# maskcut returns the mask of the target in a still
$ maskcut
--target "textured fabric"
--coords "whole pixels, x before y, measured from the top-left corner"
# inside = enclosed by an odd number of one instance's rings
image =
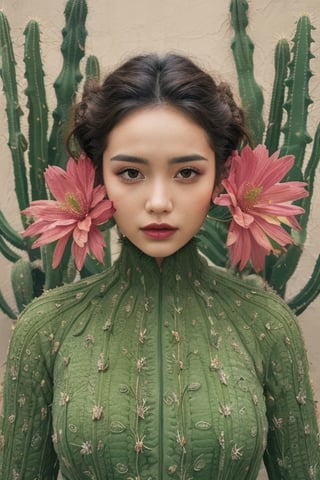
[[[129,243],[124,244],[120,258],[110,270],[77,283],[47,292],[29,306],[18,321],[10,346],[4,392],[5,407],[1,435],[0,463],[2,480],[47,480],[56,478],[59,465],[64,479],[129,480],[162,480],[166,479],[205,480],[255,480],[264,454],[270,480],[288,480],[320,479],[317,425],[305,354],[297,322],[288,308],[275,294],[249,285],[207,265],[192,242],[173,256],[165,259],[161,272],[153,258],[146,256]]]

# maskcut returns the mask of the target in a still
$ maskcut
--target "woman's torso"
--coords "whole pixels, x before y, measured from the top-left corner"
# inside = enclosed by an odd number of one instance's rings
[[[256,326],[259,309],[255,309],[254,291],[244,289],[237,294],[219,283],[216,276],[195,257],[194,249],[187,248],[180,256],[179,261],[169,261],[161,273],[154,263],[141,257],[141,262],[121,260],[120,271],[108,284],[101,283],[98,296],[78,289],[79,314],[57,347],[58,351],[54,366],[53,439],[63,475],[70,480],[87,478],[96,479],[127,479],[156,480],[168,478],[179,479],[256,479],[266,442],[267,426],[265,410],[263,360],[260,350],[265,326],[261,324],[261,336],[257,335]],[[69,325],[66,311],[65,325]]]

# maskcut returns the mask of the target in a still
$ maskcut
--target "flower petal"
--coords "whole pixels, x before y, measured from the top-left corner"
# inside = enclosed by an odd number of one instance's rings
[[[241,210],[240,207],[235,207],[237,208],[231,209],[233,216],[235,222],[241,227],[246,229],[250,227],[250,225],[254,222],[254,218],[253,216],[246,213]]]
[[[89,237],[88,242],[89,249],[97,260],[101,263],[104,263],[104,250],[105,244],[106,246],[105,240],[101,232],[97,227],[93,226],[91,229]]]
[[[67,244],[70,237],[70,234],[68,234],[63,237],[59,239],[54,250],[52,265],[53,269],[57,268],[60,263],[63,256],[63,254]]]
[[[230,252],[230,261],[232,266],[237,265],[240,261],[240,270],[242,270],[249,260],[250,256],[250,235],[248,230],[240,227],[234,222],[232,222],[229,232],[227,242]]]
[[[88,216],[86,219],[78,223],[75,228],[73,232],[73,239],[76,244],[80,247],[82,248],[86,245],[88,241],[88,237],[92,223],[91,218]]]
[[[85,262],[86,257],[88,253],[88,247],[86,243],[84,247],[81,247],[74,242],[72,242],[71,249],[71,253],[74,259],[76,267],[78,271],[81,271]]]
[[[306,182],[285,182],[279,183],[293,165],[295,156],[287,155],[279,158],[279,152],[274,152],[270,157],[267,148],[263,145],[259,145],[253,150],[248,146],[243,148],[240,155],[236,154],[232,156],[229,176],[221,182],[227,192],[219,195],[213,200],[215,204],[228,207],[233,217],[229,230],[227,241],[232,265],[240,263],[239,268],[243,269],[246,263],[250,258],[255,270],[260,270],[267,254],[274,250],[270,240],[272,239],[282,247],[294,241],[288,232],[280,224],[285,224],[291,228],[299,229],[300,228],[295,216],[304,213],[304,208],[290,203],[307,196]]]
[[[115,211],[112,201],[106,199],[106,191],[104,185],[94,186],[95,176],[95,168],[91,160],[83,154],[77,161],[71,157],[67,163],[66,171],[57,166],[49,166],[45,172],[45,178],[50,191],[57,200],[41,200],[32,202],[30,206],[22,212],[26,215],[31,216],[35,220],[24,232],[23,237],[40,235],[33,244],[33,248],[47,244],[58,240],[55,250],[54,261],[55,268],[61,260],[67,242],[71,235],[73,236],[71,251],[78,269],[82,267],[89,249],[96,255],[99,261],[103,261],[104,240],[96,225],[100,225],[109,220]]]
[[[53,242],[62,238],[65,236],[70,236],[74,228],[73,224],[70,226],[57,227],[49,229],[48,229],[42,233],[38,239],[33,243],[32,248],[36,248]]]
[[[90,212],[90,216],[93,220],[94,224],[99,225],[108,221],[113,215],[115,211],[113,204],[110,200],[103,200],[93,208]]]

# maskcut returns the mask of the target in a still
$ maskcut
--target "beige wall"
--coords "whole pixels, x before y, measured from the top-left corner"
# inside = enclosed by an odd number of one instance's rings
[[[190,55],[215,74],[236,85],[234,66],[229,45],[232,34],[229,24],[228,0],[88,0],[89,12],[87,22],[88,35],[86,48],[87,54],[97,54],[104,73],[129,55],[142,52],[174,50]],[[281,36],[292,37],[296,20],[301,13],[309,13],[315,26],[313,52],[318,57],[311,63],[315,76],[311,81],[311,93],[316,103],[312,107],[312,116],[309,132],[314,133],[315,123],[320,117],[320,31],[319,0],[251,0],[250,5],[250,34],[255,44],[255,60],[257,81],[263,87],[266,99],[271,91],[273,56],[273,50],[276,42]],[[42,34],[42,51],[48,92],[52,93],[52,84],[61,69],[61,57],[59,52],[65,0],[0,0],[0,6],[8,16],[14,40],[22,108],[25,108],[25,99],[22,94],[24,86],[22,57],[23,29],[28,19],[35,18],[40,22]],[[0,196],[0,207],[15,228],[21,229],[14,190],[13,175],[7,144],[6,125],[4,121],[4,99],[0,94],[0,145],[1,151],[0,174],[1,181]],[[318,177],[316,185],[316,198],[314,202],[306,249],[296,275],[290,285],[289,294],[294,294],[305,284],[319,251],[320,220],[319,215],[320,191]],[[312,304],[301,319],[311,363],[312,373],[318,398],[320,394],[320,348],[317,340],[320,334],[320,322],[316,313],[320,305],[320,299]],[[10,304],[14,305],[10,284],[10,263],[0,257],[0,287]],[[7,344],[10,334],[11,322],[0,311],[0,364],[4,363]],[[53,98],[49,97],[50,109],[55,107]]]

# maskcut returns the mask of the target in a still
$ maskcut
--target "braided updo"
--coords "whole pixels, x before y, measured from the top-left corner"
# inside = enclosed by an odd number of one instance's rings
[[[185,114],[206,131],[211,148],[215,151],[217,184],[223,174],[223,166],[232,151],[238,149],[249,141],[243,112],[236,104],[229,86],[224,83],[217,84],[212,77],[201,69],[187,57],[175,54],[168,54],[161,56],[154,54],[147,54],[131,58],[107,76],[101,85],[89,85],[85,88],[82,99],[76,106],[74,112],[74,126],[68,138],[68,149],[72,155],[72,145],[76,144],[85,154],[91,158],[97,168],[97,182],[102,182],[102,157],[107,145],[109,133],[126,115],[138,109],[155,105],[170,105]]]

